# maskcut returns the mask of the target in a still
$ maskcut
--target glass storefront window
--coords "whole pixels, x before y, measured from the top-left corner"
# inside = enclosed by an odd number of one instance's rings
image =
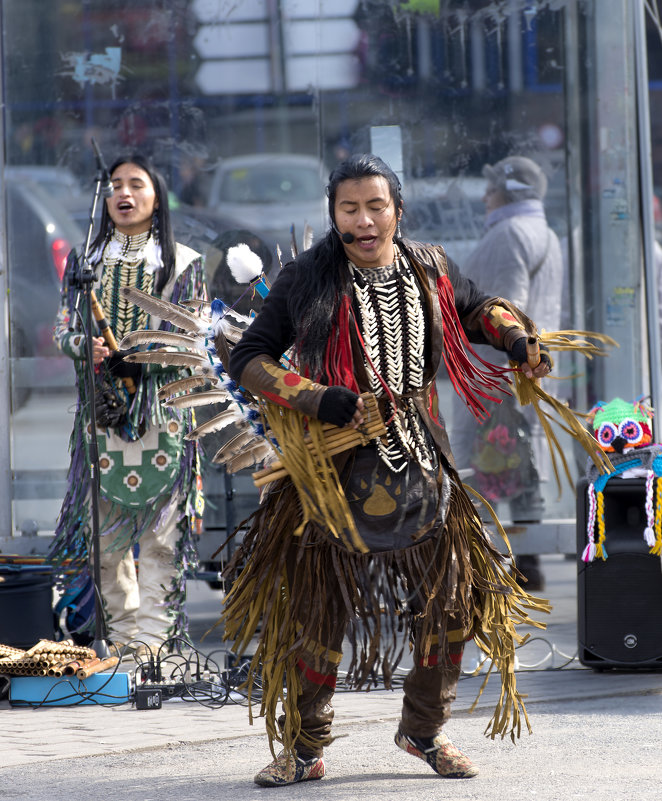
[[[630,398],[647,393],[634,108],[631,13],[623,0],[558,0],[554,2],[397,0],[194,0],[165,3],[160,0],[9,0],[3,4],[4,197],[7,225],[4,241],[8,272],[12,406],[8,429],[12,456],[11,500],[13,533],[51,533],[63,494],[74,396],[72,366],[54,347],[50,332],[58,301],[58,285],[66,252],[86,237],[95,166],[90,137],[95,136],[108,164],[120,153],[136,150],[150,154],[169,179],[177,239],[205,254],[211,291],[231,300],[242,294],[227,272],[223,255],[228,246],[252,236],[271,277],[278,271],[277,249],[289,253],[292,226],[299,246],[306,221],[318,237],[327,226],[322,188],[330,168],[351,151],[377,151],[401,176],[406,207],[404,234],[443,245],[461,268],[482,237],[484,216],[482,167],[514,153],[534,158],[547,176],[546,214],[566,253],[563,328],[591,328],[611,334],[622,346],[607,360],[586,364],[560,359],[558,393],[581,411],[615,394]],[[567,487],[560,501],[553,480],[545,484],[546,518],[573,517],[574,499]],[[235,478],[236,523],[258,498],[247,475]],[[208,481],[217,509],[213,525],[224,525],[226,478],[210,470]],[[440,375],[442,407],[453,429],[450,382]],[[568,458],[575,477],[584,468],[582,455]]]

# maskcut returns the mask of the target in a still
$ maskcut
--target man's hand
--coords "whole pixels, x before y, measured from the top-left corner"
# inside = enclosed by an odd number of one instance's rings
[[[116,378],[130,378],[136,381],[141,377],[142,371],[142,364],[123,361],[127,351],[112,351],[108,359],[107,365],[111,375]]]
[[[93,337],[92,342],[93,362],[94,366],[99,364],[110,355],[111,351],[107,346],[103,337]]]
[[[539,343],[540,357],[539,365],[532,367],[527,360],[526,338],[522,337],[515,342],[512,350],[507,352],[509,359],[519,363],[522,372],[528,379],[538,379],[543,377],[550,373],[552,368],[552,362],[547,348],[543,345]]]
[[[363,399],[359,395],[344,387],[334,386],[326,389],[322,396],[317,415],[319,420],[341,427],[351,424],[352,428],[357,428],[364,422],[362,413],[364,406]]]

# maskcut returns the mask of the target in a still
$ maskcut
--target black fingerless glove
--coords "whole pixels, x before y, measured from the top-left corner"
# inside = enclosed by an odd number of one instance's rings
[[[124,361],[123,357],[130,351],[113,351],[106,361],[106,366],[113,377],[118,378],[131,378],[136,382],[141,378],[143,364],[139,363],[133,363]]]
[[[524,337],[520,337],[514,344],[512,350],[507,351],[509,360],[516,362],[521,365],[527,362],[527,356],[526,347],[527,339]],[[539,343],[540,361],[547,364],[550,370],[552,369],[552,362],[547,348],[541,343]]]
[[[334,386],[326,389],[321,398],[317,415],[319,420],[341,427],[350,423],[356,410],[358,395],[352,391],[344,387],[338,386]]]

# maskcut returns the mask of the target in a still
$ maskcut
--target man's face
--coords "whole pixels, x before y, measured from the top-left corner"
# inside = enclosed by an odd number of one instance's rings
[[[118,231],[130,236],[146,232],[151,228],[153,214],[158,205],[155,188],[148,173],[136,164],[129,162],[119,165],[113,172],[111,179],[114,190],[113,196],[106,200],[108,212]]]
[[[508,203],[504,190],[499,187],[492,182],[488,182],[482,199],[485,205],[486,213],[489,213],[502,206]]]

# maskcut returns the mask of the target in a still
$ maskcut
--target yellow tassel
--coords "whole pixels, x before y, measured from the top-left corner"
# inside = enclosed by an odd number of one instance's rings
[[[662,478],[658,477],[656,480],[656,503],[654,528],[655,534],[655,543],[650,549],[650,553],[658,556],[662,555]]]
[[[600,343],[614,347],[619,347],[618,343],[610,337],[601,333],[578,330],[566,330],[551,332],[543,330],[539,336],[540,342],[550,350],[578,352],[590,359],[596,356],[604,356],[608,353],[602,348],[590,340],[595,340]]]
[[[484,732],[494,740],[499,734],[503,738],[509,733],[512,741],[520,736],[523,720],[530,734],[532,730],[524,702],[524,696],[517,690],[515,671],[515,651],[529,639],[530,634],[522,635],[517,633],[516,626],[526,625],[544,629],[546,625],[530,617],[530,612],[551,612],[550,601],[529,595],[501,564],[485,558],[484,551],[476,545],[476,540],[471,538],[471,556],[474,567],[481,576],[493,586],[505,585],[507,592],[484,591],[480,620],[474,635],[475,643],[490,661],[488,671],[470,711],[475,709],[494,668],[501,674],[501,693],[492,717]],[[507,535],[490,504],[469,485],[464,485],[465,490],[483,503],[493,520],[511,559],[513,555]],[[482,525],[479,518],[476,525]]]
[[[262,407],[267,423],[279,446],[278,456],[297,490],[303,513],[301,524],[295,532],[299,536],[307,523],[312,522],[326,528],[349,549],[366,553],[368,549],[358,532],[334,464],[329,454],[323,431],[323,422],[313,418],[309,419],[299,412],[264,400]],[[303,440],[307,433],[311,447]]]
[[[537,379],[529,379],[519,370],[514,370],[513,378],[515,395],[522,406],[529,405],[533,407],[540,422],[548,444],[553,469],[559,493],[562,491],[559,462],[570,485],[574,489],[574,481],[564,451],[551,426],[553,422],[576,440],[587,453],[600,473],[611,473],[614,469],[607,455],[598,445],[595,439],[578,418],[577,413],[570,409],[568,404],[555,398],[541,388]],[[550,335],[543,334],[541,342],[552,349],[565,350],[577,350],[591,358],[593,354],[604,353],[592,343],[583,341],[573,342],[564,336],[572,332],[558,332]],[[545,404],[547,409],[541,408],[541,403]],[[519,366],[510,362],[514,369]],[[607,336],[603,338],[612,342]]]
[[[606,539],[604,513],[604,492],[596,492],[596,517],[598,532],[598,538],[596,544],[596,558],[606,559],[607,557],[606,549],[604,545]]]
[[[537,379],[529,379],[519,370],[515,370],[513,377],[516,397],[522,406],[532,405],[541,424],[548,443],[554,473],[560,495],[561,483],[559,468],[559,460],[570,486],[574,489],[574,481],[564,452],[551,426],[553,422],[571,436],[581,445],[601,473],[611,473],[614,469],[608,457],[578,418],[578,414],[569,408],[568,404],[560,401],[542,390]],[[595,332],[575,331],[542,332],[539,337],[540,342],[551,351],[574,351],[582,354],[588,358],[607,355],[606,351],[592,340],[611,346],[619,346],[612,338]],[[544,410],[540,407],[542,401],[549,409]],[[518,367],[515,363],[511,362],[511,366]]]

